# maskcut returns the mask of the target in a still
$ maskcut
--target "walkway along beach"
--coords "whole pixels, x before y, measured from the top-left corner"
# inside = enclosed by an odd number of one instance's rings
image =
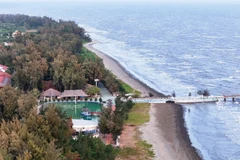
[[[143,133],[142,138],[152,145],[154,150],[156,160],[197,160],[201,159],[194,148],[191,145],[191,143],[185,127],[184,128],[183,109],[180,105],[172,104],[152,104],[150,111],[150,121],[140,128],[140,131]],[[133,76],[116,61],[102,52],[94,48],[93,45],[97,42],[92,42],[84,45],[87,49],[93,52],[98,56],[103,59],[104,65],[108,69],[120,79],[131,86],[135,89],[140,91],[143,95],[148,96],[149,91],[154,94],[154,96],[160,97],[164,94],[159,93],[133,77]]]

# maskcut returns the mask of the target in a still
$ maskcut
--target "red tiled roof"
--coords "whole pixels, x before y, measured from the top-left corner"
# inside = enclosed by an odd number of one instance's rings
[[[4,79],[6,77],[0,77],[0,84]]]
[[[9,74],[4,72],[0,72],[0,87],[3,87],[10,83],[11,79],[11,75],[9,75]]]

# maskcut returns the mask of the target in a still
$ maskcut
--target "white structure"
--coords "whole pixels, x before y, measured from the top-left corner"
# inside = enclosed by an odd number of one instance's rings
[[[1,64],[0,65],[0,72],[7,72],[5,71],[9,68],[8,67]]]
[[[93,121],[78,119],[72,119],[73,127],[73,129],[80,133],[80,132],[91,133],[92,133],[94,137],[98,137],[99,136],[98,133],[98,123]]]
[[[98,83],[99,79],[94,79],[94,80],[96,84],[96,88],[97,86],[97,81]]]
[[[160,97],[156,97],[138,98],[132,98],[131,100],[135,103],[172,103],[180,104],[197,103],[209,103],[213,102],[222,101],[224,100],[224,96],[206,96],[208,97],[201,96],[191,97],[193,96],[190,96],[186,97],[168,97],[164,98]]]
[[[13,46],[13,43],[11,42],[4,42],[4,46]]]

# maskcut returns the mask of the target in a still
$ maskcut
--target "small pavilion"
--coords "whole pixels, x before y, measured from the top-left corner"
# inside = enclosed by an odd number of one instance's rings
[[[49,89],[41,93],[41,95],[44,99],[44,102],[47,97],[49,99],[50,98],[52,102],[53,99],[57,99],[58,96],[61,95],[61,92],[58,91],[52,88]]]
[[[61,94],[58,98],[62,99],[63,98],[76,98],[76,99],[88,97],[88,95],[82,90],[63,90],[65,91],[61,93]]]

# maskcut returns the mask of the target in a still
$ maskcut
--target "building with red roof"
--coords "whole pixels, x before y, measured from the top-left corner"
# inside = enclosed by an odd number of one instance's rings
[[[2,88],[7,85],[10,84],[11,80],[11,75],[7,74],[9,73],[4,72],[0,72],[0,88]]]
[[[1,64],[0,65],[0,88],[1,88],[9,84],[10,84],[11,80],[11,75],[7,73],[6,74],[6,69],[7,71],[8,67]]]

